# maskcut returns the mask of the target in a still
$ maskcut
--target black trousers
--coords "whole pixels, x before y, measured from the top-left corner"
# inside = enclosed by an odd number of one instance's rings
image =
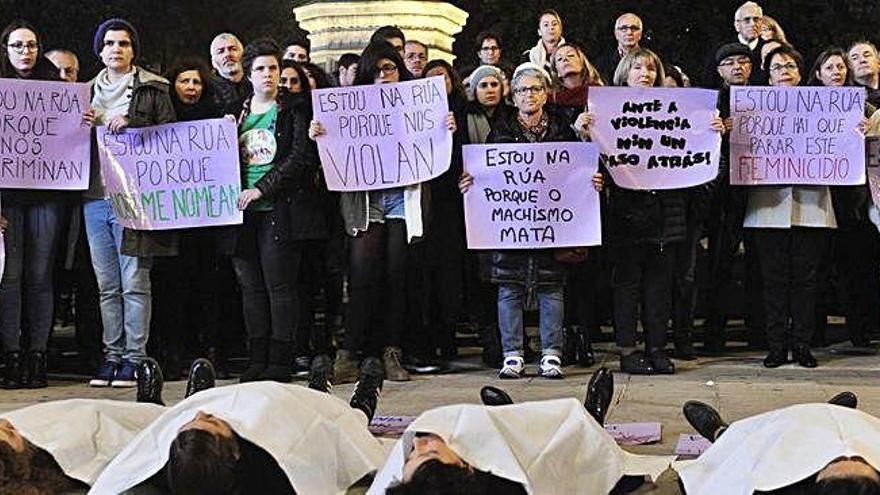
[[[291,342],[296,321],[297,305],[296,291],[291,282],[296,279],[300,263],[301,251],[299,245],[283,243],[276,240],[272,216],[269,212],[246,212],[237,254],[233,260],[237,277],[241,286],[245,324],[249,339],[259,339],[270,338],[278,341]]]
[[[839,288],[848,330],[851,338],[861,338],[870,334],[873,326],[874,314],[880,306],[880,271],[878,271],[878,232],[871,222],[847,228],[840,228],[834,231],[834,262],[837,268]]]
[[[446,356],[455,355],[455,328],[462,314],[463,300],[463,266],[466,250],[463,211],[460,205],[442,204],[435,212],[434,220],[425,243],[424,262],[424,277],[426,297],[422,299],[425,329],[428,333],[419,340],[426,342],[428,347],[416,345],[419,352],[433,356],[434,350],[439,348]]]
[[[817,283],[819,266],[822,257],[828,246],[831,229],[793,227],[789,229],[751,229],[761,268],[763,291],[763,300],[768,342],[771,349],[779,350],[798,345],[809,345],[815,329],[815,313],[816,299],[819,288]],[[791,321],[791,336],[787,335],[789,317]]]
[[[681,243],[673,243],[662,246],[647,244],[638,245],[626,244],[612,247],[615,254],[615,263],[612,279],[614,295],[614,311],[618,345],[622,347],[634,347],[636,343],[636,332],[639,307],[641,302],[641,319],[644,330],[647,350],[663,349],[667,343],[667,326],[669,318],[669,299],[671,294],[676,252]]]
[[[298,278],[296,282],[299,307],[296,328],[296,356],[310,356],[314,354],[326,354],[328,350],[326,329],[331,317],[331,299],[336,285],[329,286],[328,281],[326,260],[329,247],[327,240],[310,240],[301,242],[302,250],[302,259]],[[323,287],[326,304],[325,313],[325,323],[322,328],[315,323],[316,301]]]
[[[707,291],[706,296],[706,325],[707,339],[713,336],[720,337],[725,332],[728,316],[728,302],[731,298],[732,267],[736,254],[743,239],[743,221],[745,206],[745,196],[741,188],[732,188],[726,184],[721,184],[716,192],[710,214],[707,219],[709,259]],[[747,273],[752,271],[746,266]]]
[[[674,277],[673,319],[674,339],[689,340],[692,332],[697,302],[697,289],[696,270],[698,247],[703,231],[702,224],[695,221],[689,221],[684,242],[680,243],[676,251]]]
[[[383,348],[387,346],[399,347],[406,315],[407,239],[405,221],[393,219],[380,223],[370,223],[367,231],[351,239],[350,246],[348,317],[346,321],[346,334],[343,345],[344,349],[353,352],[363,352],[369,355],[380,356]]]

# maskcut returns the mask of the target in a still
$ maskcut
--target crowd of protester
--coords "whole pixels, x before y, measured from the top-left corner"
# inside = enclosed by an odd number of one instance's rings
[[[675,373],[674,359],[693,360],[697,299],[705,299],[702,352],[717,355],[725,352],[734,261],[744,245],[745,315],[749,345],[769,352],[763,364],[770,369],[791,362],[810,368],[818,366],[810,347],[820,344],[826,318],[823,296],[832,273],[836,273],[849,336],[855,346],[867,347],[878,326],[874,312],[880,302],[876,218],[868,186],[735,187],[729,184],[730,87],[744,85],[797,86],[862,86],[868,91],[862,132],[877,133],[880,120],[880,60],[875,46],[865,39],[825,50],[810,68],[779,25],[751,1],[735,12],[731,42],[711,50],[705,83],[718,91],[718,112],[711,129],[723,135],[719,177],[702,187],[638,192],[618,187],[602,166],[590,185],[601,192],[605,246],[562,250],[476,251],[466,249],[462,195],[474,182],[462,169],[462,145],[589,140],[594,118],[586,107],[590,88],[597,86],[687,87],[691,80],[678,65],[642,45],[643,21],[634,13],[624,13],[612,23],[617,46],[598,46],[565,38],[563,17],[551,9],[538,16],[536,45],[518,56],[509,53],[499,35],[484,31],[477,37],[474,55],[452,64],[431,57],[431,47],[393,26],[378,28],[361,54],[342,54],[331,74],[310,61],[309,43],[301,38],[280,44],[268,38],[243,42],[232,33],[218,34],[207,48],[211,63],[198,56],[177,57],[162,76],[143,68],[138,29],[123,19],[109,19],[97,28],[92,47],[103,68],[91,82],[91,101],[81,120],[86,127],[107,126],[110,132],[171,122],[225,117],[238,123],[243,225],[163,231],[132,230],[119,225],[104,189],[94,141],[89,189],[82,193],[13,189],[2,190],[2,226],[8,260],[0,287],[0,322],[5,388],[47,387],[47,348],[59,300],[72,307],[79,351],[93,374],[92,387],[135,387],[138,365],[150,355],[158,359],[168,380],[182,377],[186,357],[206,355],[226,378],[230,356],[248,355],[241,381],[290,381],[293,374],[313,371],[336,383],[355,382],[367,357],[379,359],[387,380],[408,381],[412,372],[436,372],[457,355],[456,332],[465,322],[478,333],[486,365],[499,368],[502,378],[520,378],[531,355],[523,323],[527,310],[540,309],[538,376],[563,379],[565,364],[593,364],[591,341],[610,322],[620,351],[620,370],[637,374]],[[430,182],[369,192],[331,192],[326,188],[315,141],[325,130],[312,114],[311,91],[328,87],[392,83],[433,76],[445,78],[453,151],[449,171]],[[77,82],[78,56],[63,47],[45,50],[39,27],[17,20],[3,29],[0,78]],[[705,267],[697,263],[700,250],[707,252]],[[698,279],[706,291],[698,298]]]

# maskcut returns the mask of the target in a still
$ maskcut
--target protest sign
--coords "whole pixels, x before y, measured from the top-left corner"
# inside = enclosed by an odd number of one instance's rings
[[[1,79],[0,84],[0,188],[42,189],[57,190],[84,190],[88,188],[90,160],[90,129],[82,124],[82,115],[89,105],[89,89],[87,84],[7,79]]]
[[[870,137],[866,139],[866,163],[867,177],[874,205],[880,209],[880,137]]]
[[[592,176],[598,168],[598,149],[591,143],[555,143],[467,145],[463,147],[464,169],[474,177],[474,185],[464,196],[464,205],[468,247],[472,249],[514,249],[571,247],[601,245],[601,229],[598,192],[592,186]]]
[[[97,128],[100,165],[106,190],[119,223],[125,227],[140,230],[158,230],[236,224],[242,224],[242,213],[236,208],[241,186],[237,132],[235,123],[225,118],[184,122],[126,130],[112,135],[105,126]]]
[[[700,89],[676,88],[595,87],[590,89],[588,100],[589,113],[596,118],[591,130],[593,140],[598,143],[602,158],[616,185],[623,188],[640,190],[657,189],[673,189],[693,186],[709,182],[717,176],[720,157],[721,134],[711,129],[711,122],[716,113],[717,91]]]
[[[322,124],[326,132],[316,140],[328,189],[335,191],[364,191],[411,185],[427,181],[440,175],[449,168],[452,146],[452,135],[446,123],[448,107],[444,78],[440,76],[400,83],[377,84],[365,86],[327,88],[311,92],[314,118]]]
[[[732,87],[730,98],[733,127],[730,133],[730,183],[736,185],[850,185],[865,184],[865,151],[864,137],[858,127],[864,116],[865,89],[853,87]]]

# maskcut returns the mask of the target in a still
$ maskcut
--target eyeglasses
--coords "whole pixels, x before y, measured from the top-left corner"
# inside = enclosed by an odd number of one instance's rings
[[[27,43],[21,42],[17,42],[6,45],[15,52],[19,54],[22,54],[26,52],[37,52],[39,47],[38,43],[32,41]]]
[[[498,46],[490,46],[486,47],[481,47],[480,50],[482,52],[493,52],[500,51],[500,47]]]
[[[618,31],[623,32],[637,32],[642,30],[641,26],[635,25],[621,25],[616,28]]]
[[[392,63],[388,63],[383,65],[377,69],[377,74],[380,73],[387,76],[392,74],[398,71],[398,67]]]
[[[770,66],[770,72],[780,72],[784,70],[794,71],[798,69],[798,65],[794,62],[790,62],[785,64],[774,64]]]
[[[727,68],[732,67],[736,65],[741,67],[752,65],[752,61],[747,58],[737,58],[733,59],[726,59],[719,63],[719,67],[723,67]]]
[[[529,86],[527,87],[520,87],[514,89],[514,93],[519,94],[517,95],[533,94],[535,95],[543,93],[546,89],[542,86]]]

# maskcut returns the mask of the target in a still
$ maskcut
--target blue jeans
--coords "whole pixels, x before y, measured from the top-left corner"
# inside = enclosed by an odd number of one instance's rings
[[[145,358],[151,312],[151,292],[150,271],[152,264],[152,258],[131,257],[120,253],[124,228],[117,223],[115,215],[108,200],[87,200],[83,206],[90,251],[99,289],[101,314],[104,329],[103,336],[106,360],[119,363],[123,360],[138,362]]]
[[[3,350],[7,352],[18,351],[20,347],[22,307],[26,308],[30,337],[30,351],[45,351],[53,321],[54,301],[52,277],[59,233],[64,209],[64,201],[54,200],[31,204],[3,203],[2,215],[10,222],[4,236],[7,260],[0,287],[0,328]],[[27,304],[22,304],[24,298]]]
[[[523,305],[526,294],[526,286],[517,284],[498,284],[498,315],[502,346],[505,357],[516,356],[523,356]],[[539,287],[536,291],[539,309],[539,326],[543,355],[550,355],[561,356],[563,347],[564,290],[562,286]]]

